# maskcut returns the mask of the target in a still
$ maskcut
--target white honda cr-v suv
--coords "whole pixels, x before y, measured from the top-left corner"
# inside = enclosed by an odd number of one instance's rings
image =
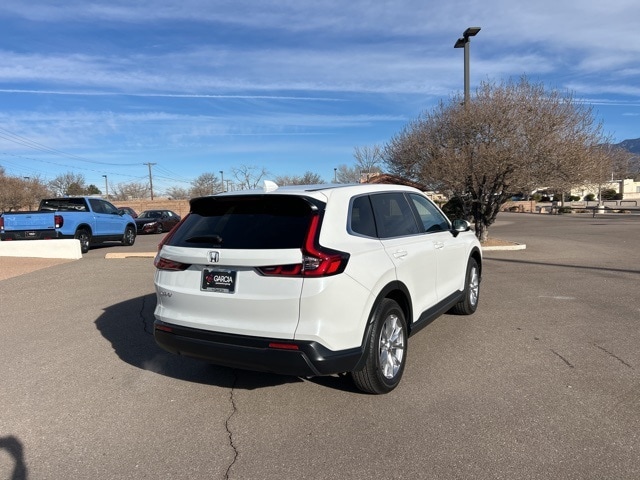
[[[398,385],[406,365],[408,337],[444,312],[471,314],[477,309],[482,263],[481,246],[465,220],[450,221],[432,201],[417,189],[395,185],[338,185],[278,187],[267,181],[264,190],[240,191],[192,199],[188,216],[164,238],[155,260],[157,301],[154,335],[158,345],[169,351],[226,366],[305,377],[350,372],[358,389],[373,393],[387,393]]]

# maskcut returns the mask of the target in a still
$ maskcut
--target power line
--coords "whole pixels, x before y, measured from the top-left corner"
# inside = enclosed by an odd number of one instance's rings
[[[93,164],[102,165],[132,166],[137,164],[132,163],[130,164],[103,162],[92,160],[79,156],[67,153],[44,145],[29,139],[13,133],[1,127],[0,128],[0,138],[4,139],[10,142],[21,145],[25,147],[44,152],[50,153],[71,159]]]
[[[106,173],[102,170],[98,170],[79,166],[64,164],[59,163],[55,162],[21,155],[13,154],[6,152],[0,152],[0,155],[5,155],[17,158],[50,164],[60,167],[66,167],[71,169],[82,170],[92,172],[99,174]],[[105,172],[111,175],[126,177],[136,179],[145,178],[143,175],[143,177],[118,173],[110,172]],[[139,165],[138,163],[130,165]],[[32,169],[32,171],[37,171],[35,170]]]

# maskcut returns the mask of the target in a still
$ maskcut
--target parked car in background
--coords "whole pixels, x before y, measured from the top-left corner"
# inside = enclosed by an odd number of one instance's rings
[[[137,227],[138,234],[145,233],[161,233],[169,231],[177,224],[180,222],[181,218],[178,214],[170,210],[145,210],[138,215],[135,219]]]
[[[119,206],[118,211],[129,215],[133,218],[137,218],[138,215],[134,209],[130,207],[126,206],[122,207],[120,207]]]
[[[157,344],[172,353],[198,358],[219,365],[305,377],[350,372],[356,386],[363,391],[377,394],[389,392],[399,384],[406,364],[408,338],[444,312],[471,315],[478,306],[482,261],[481,247],[467,220],[450,220],[426,195],[414,188],[396,185],[347,185],[278,187],[270,182],[263,190],[232,192],[190,200],[190,212],[181,224],[163,239],[154,263],[157,300],[154,334]]]

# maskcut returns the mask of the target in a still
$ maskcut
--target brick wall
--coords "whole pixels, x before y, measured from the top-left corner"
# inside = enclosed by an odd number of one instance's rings
[[[138,214],[144,210],[159,209],[164,209],[171,210],[183,218],[189,211],[189,200],[169,200],[165,198],[158,198],[153,200],[148,199],[124,201],[111,201],[115,206],[120,207],[127,206],[133,208]]]

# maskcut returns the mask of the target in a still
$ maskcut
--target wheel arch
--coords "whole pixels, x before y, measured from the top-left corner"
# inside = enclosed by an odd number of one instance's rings
[[[411,303],[409,291],[404,283],[396,280],[385,286],[380,292],[373,303],[363,335],[361,344],[363,353],[354,370],[357,370],[363,367],[367,357],[369,339],[373,325],[374,316],[376,312],[383,300],[388,299],[394,300],[399,306],[404,313],[408,331],[406,336],[410,336],[413,313],[413,309]]]
[[[90,225],[85,223],[82,223],[76,226],[75,233],[76,233],[81,230],[86,230],[89,234],[89,235],[93,236],[93,234],[92,229]]]
[[[475,259],[478,266],[479,272],[478,272],[481,279],[482,273],[482,254],[479,248],[475,247],[471,250],[470,257]]]

